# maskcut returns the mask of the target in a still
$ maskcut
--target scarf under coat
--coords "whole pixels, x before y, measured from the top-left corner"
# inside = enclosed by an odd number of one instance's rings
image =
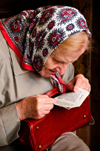
[[[13,16],[14,17],[5,18],[0,20],[0,28],[3,35],[9,45],[17,55],[19,57],[22,67],[28,70],[36,71],[40,73],[45,63],[49,56],[56,48],[59,45],[66,39],[72,35],[79,32],[84,30],[88,33],[90,34],[86,21],[83,15],[76,9],[72,7],[64,6],[44,6],[46,7],[41,7],[35,10],[27,10],[23,11],[17,15]],[[63,82],[58,73],[54,74],[50,76],[54,79],[55,87],[58,88],[61,93],[67,92],[66,91],[66,84]]]

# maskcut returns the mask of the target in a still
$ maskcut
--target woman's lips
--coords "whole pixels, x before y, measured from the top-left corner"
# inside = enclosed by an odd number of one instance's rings
[[[54,70],[49,69],[50,72],[55,73],[57,72]]]

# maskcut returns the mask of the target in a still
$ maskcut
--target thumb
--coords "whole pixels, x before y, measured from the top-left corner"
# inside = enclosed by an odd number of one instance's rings
[[[74,91],[74,79],[70,81],[67,85],[67,91]]]

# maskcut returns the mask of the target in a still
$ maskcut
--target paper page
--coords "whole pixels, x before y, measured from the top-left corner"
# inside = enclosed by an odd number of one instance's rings
[[[70,109],[70,108],[79,107],[84,101],[89,94],[89,92],[83,89],[79,88],[80,89],[76,92],[71,92],[62,94],[59,96],[58,96],[54,98],[58,101],[57,102],[55,105]]]

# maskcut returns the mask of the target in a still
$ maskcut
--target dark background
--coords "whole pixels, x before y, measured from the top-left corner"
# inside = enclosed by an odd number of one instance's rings
[[[85,75],[90,81],[92,88],[90,98],[90,106],[92,114],[95,120],[95,124],[92,126],[86,126],[77,130],[77,135],[79,135],[91,149],[91,151],[100,151],[100,125],[100,100],[99,102],[100,95],[100,91],[99,93],[100,87],[100,60],[100,34],[100,11],[99,0],[49,0],[45,1],[41,0],[37,1],[37,2],[33,0],[26,0],[28,1],[22,0],[0,0],[0,18],[8,17],[16,14],[23,10],[28,9],[35,9],[38,7],[46,5],[62,5],[73,6],[79,9],[84,15],[87,20],[88,24],[89,27],[92,33],[92,37],[94,40],[92,52],[90,52],[86,54],[83,55],[75,64],[76,73],[81,73]]]

